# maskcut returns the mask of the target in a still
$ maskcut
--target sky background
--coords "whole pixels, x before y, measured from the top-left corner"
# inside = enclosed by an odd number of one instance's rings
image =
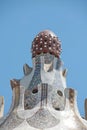
[[[87,99],[87,0],[0,0],[0,95],[4,96],[5,100],[5,114],[7,113],[10,107],[12,98],[12,91],[10,85],[10,79],[14,78],[19,79],[23,77],[23,65],[26,63],[32,66],[31,52],[30,51],[32,42],[34,38],[39,32],[45,30],[45,29],[49,29],[51,30],[58,36],[62,43],[62,51],[61,58],[64,63],[64,67],[68,69],[67,82],[67,87],[71,87],[77,90],[77,95],[78,107],[81,115],[84,116],[84,101],[86,97]]]

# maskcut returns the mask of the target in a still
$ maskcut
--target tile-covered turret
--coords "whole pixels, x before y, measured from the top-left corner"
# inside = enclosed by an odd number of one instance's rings
[[[23,69],[24,73],[24,77],[19,80],[15,79],[14,79],[10,81],[13,93],[13,98],[11,107],[7,115],[0,118],[0,130],[52,130],[87,130],[87,98],[85,101],[85,119],[83,119],[80,115],[78,111],[76,99],[76,92],[75,90],[71,88],[67,88],[66,81],[67,70],[63,68],[63,66],[62,61],[60,57],[61,51],[61,44],[58,37],[52,32],[48,30],[46,30],[41,32],[33,39],[31,50],[32,51],[32,55],[33,67],[28,66],[27,64],[24,64]],[[1,107],[0,105],[0,109],[1,111]]]

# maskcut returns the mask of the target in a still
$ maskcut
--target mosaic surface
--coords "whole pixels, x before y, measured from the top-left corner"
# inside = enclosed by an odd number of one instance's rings
[[[78,110],[76,99],[76,92],[74,89],[70,88],[66,88],[66,69],[62,69],[62,62],[60,58],[61,49],[61,45],[59,40],[55,34],[50,31],[46,30],[44,31],[39,33],[34,39],[32,45],[32,49],[33,67],[30,67],[26,64],[23,66],[24,76],[23,78],[19,80],[15,80],[15,79],[11,80],[11,85],[13,93],[13,98],[11,107],[9,112],[6,117],[2,117],[0,119],[0,130],[87,130],[87,115],[86,115],[84,119],[80,116],[80,114]],[[1,113],[1,111],[3,103],[1,99],[0,111]],[[85,104],[85,105],[87,109],[87,101],[86,99]],[[86,114],[87,114],[87,110],[86,109]],[[1,115],[2,116],[2,112]]]

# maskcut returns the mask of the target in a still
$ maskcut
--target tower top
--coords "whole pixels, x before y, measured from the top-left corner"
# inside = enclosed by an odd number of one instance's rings
[[[59,58],[60,57],[61,49],[61,44],[58,38],[52,31],[48,30],[43,30],[45,31],[40,32],[34,39],[32,43],[32,56],[33,58],[42,53],[49,53],[53,55],[54,55],[54,56]]]

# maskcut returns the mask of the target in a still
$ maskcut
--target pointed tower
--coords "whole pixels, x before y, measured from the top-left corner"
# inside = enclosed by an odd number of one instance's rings
[[[31,67],[26,64],[23,66],[24,76],[21,80],[18,80],[14,79],[10,81],[13,93],[13,98],[11,107],[6,117],[2,117],[0,120],[0,130],[87,130],[87,121],[84,119],[82,119],[78,111],[76,100],[76,92],[75,90],[71,88],[67,88],[66,82],[66,78],[67,70],[62,68],[64,67],[63,66],[62,61],[60,57],[61,51],[61,44],[57,36],[52,32],[48,30],[47,30],[40,32],[33,40],[31,49],[32,53],[33,67]],[[87,108],[87,103],[85,100],[85,109]],[[84,111],[86,111],[85,117],[87,120],[87,110]]]

